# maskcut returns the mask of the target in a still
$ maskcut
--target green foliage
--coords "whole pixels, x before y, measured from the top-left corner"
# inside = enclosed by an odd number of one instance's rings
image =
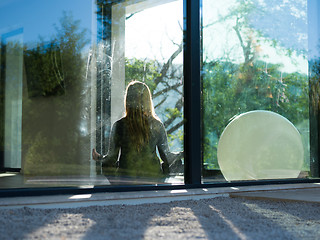
[[[216,22],[224,27],[240,41],[236,44],[226,47],[225,55],[215,58],[209,55],[204,57],[202,82],[203,86],[203,141],[203,162],[206,169],[219,169],[217,158],[217,149],[218,141],[224,129],[233,117],[252,110],[267,110],[276,112],[285,117],[295,125],[301,133],[306,150],[305,159],[305,166],[306,170],[309,164],[308,149],[308,131],[309,107],[308,80],[307,75],[296,73],[284,73],[279,70],[281,65],[258,60],[261,55],[260,44],[267,45],[275,50],[278,54],[293,59],[295,55],[304,54],[303,50],[293,43],[303,29],[297,29],[298,23],[289,27],[288,20],[297,21],[303,26],[303,20],[291,13],[292,9],[298,9],[304,12],[306,8],[291,0],[287,5],[278,5],[278,1],[272,1],[276,8],[265,8],[263,2],[238,0],[232,4],[228,13],[221,17]],[[238,64],[232,63],[229,58],[235,48],[242,51],[242,62]],[[285,29],[286,33],[274,39],[274,31],[275,27],[284,31],[284,28],[292,28],[291,30]],[[279,16],[278,21],[269,21],[268,15],[272,13],[275,17]],[[282,20],[281,15],[285,15],[286,19]],[[206,25],[212,27],[214,23]],[[296,4],[299,8],[293,8]]]
[[[289,119],[302,133],[305,145],[308,145],[306,127],[305,122],[308,117],[308,86],[307,76],[299,73],[281,74],[279,70],[280,65],[274,64],[268,64],[268,69],[265,62],[255,61],[253,65],[247,64],[236,64],[225,61],[212,61],[203,63],[203,93],[202,97],[203,105],[203,118],[205,123],[203,126],[204,137],[203,148],[204,168],[209,169],[219,169],[217,158],[217,149],[218,141],[225,127],[235,116],[248,111],[255,110],[268,110],[276,112]],[[154,61],[147,62],[142,60],[134,59],[127,59],[126,72],[126,79],[144,79],[154,92],[159,91],[159,85],[155,85],[155,78],[159,76],[157,65]],[[165,108],[164,112],[166,121],[174,121],[183,117],[180,109],[173,107],[171,108]],[[183,142],[183,131],[180,129],[168,134],[169,141],[173,146],[173,142],[178,141],[182,146]],[[181,93],[177,98],[183,98]],[[307,162],[304,168],[308,168]]]
[[[40,44],[34,49],[29,50],[25,50],[24,56],[25,66],[28,76],[27,80],[28,88],[28,93],[29,97],[49,96],[54,95],[60,95],[64,94],[64,79],[61,75],[61,55],[60,50],[55,43],[51,43],[48,45],[44,45],[40,46]]]
[[[126,57],[125,64],[125,73],[126,85],[130,82],[134,80],[141,81],[146,83],[150,89],[151,93],[153,93],[157,86],[154,80],[162,75],[159,72],[159,66],[158,66],[156,61],[154,60],[143,60],[134,58],[132,59],[127,59]]]
[[[166,113],[166,118],[169,119],[180,117],[182,116],[182,113],[176,108],[166,108],[165,111],[167,114]]]
[[[79,21],[75,21],[70,15],[64,14],[60,21],[60,26],[56,27],[57,33],[55,37],[49,43],[40,42],[35,49],[25,50],[24,57],[25,57],[26,79],[28,91],[25,91],[23,102],[23,130],[22,134],[23,148],[23,168],[26,174],[37,175],[46,175],[70,173],[69,165],[80,165],[82,158],[80,154],[80,135],[81,91],[84,81],[84,69],[85,63],[82,57],[81,52],[86,43],[85,35],[85,31],[80,29]],[[81,167],[73,169],[73,174],[79,173]],[[46,165],[51,167],[49,168],[42,167]]]
[[[306,136],[306,124],[301,124],[309,118],[308,103],[308,83],[307,76],[299,73],[281,74],[278,70],[278,65],[269,65],[267,70],[265,69],[266,63],[261,62],[257,62],[252,66],[238,65],[227,62],[209,62],[204,64],[203,89],[203,101],[204,137],[203,154],[205,167],[209,169],[218,169],[217,156],[217,149],[218,141],[224,129],[233,117],[239,114],[253,110],[267,110],[276,112],[285,117],[297,126],[301,126],[300,132]],[[305,141],[305,145],[309,144]],[[306,155],[306,162],[308,160]]]
[[[168,134],[168,139],[169,145],[170,147],[174,147],[174,142],[178,141],[178,142],[182,147],[184,138],[184,134],[183,130],[180,129],[178,130],[172,134]]]

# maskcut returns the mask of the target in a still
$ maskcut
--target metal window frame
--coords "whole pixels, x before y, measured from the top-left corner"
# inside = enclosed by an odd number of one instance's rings
[[[200,70],[201,72],[200,64],[201,60],[200,55],[201,48],[200,43],[200,30],[201,26],[200,17],[200,0],[184,0],[184,46],[183,50],[184,64],[183,66],[184,70],[184,115],[185,113],[184,136],[185,165],[184,179],[186,185],[191,184],[201,184],[201,107],[201,87]]]
[[[309,72],[309,111],[310,133],[310,172],[313,177],[320,177],[320,165],[319,158],[320,150],[319,146],[320,142],[320,119],[319,106],[320,97],[318,92],[320,83],[318,73],[319,75],[320,59],[320,51],[312,48],[314,47],[311,38],[308,38],[309,42],[309,48],[311,48],[311,52],[317,52],[317,56],[310,56],[313,53],[309,53]],[[319,15],[320,13],[320,3],[316,0],[308,0],[308,33],[315,32],[315,36],[320,40],[320,33],[316,30],[319,29],[320,21]],[[314,81],[314,76],[316,76],[317,81]],[[314,69],[316,66],[318,69]],[[316,59],[313,57],[317,57]]]

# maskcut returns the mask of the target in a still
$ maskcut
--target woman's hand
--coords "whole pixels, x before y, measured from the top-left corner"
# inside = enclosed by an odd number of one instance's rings
[[[179,154],[180,161],[183,157],[184,159],[184,151],[181,151]]]
[[[93,160],[97,161],[97,160],[101,159],[101,154],[100,154],[95,150],[97,149],[93,149],[92,152],[92,156]]]

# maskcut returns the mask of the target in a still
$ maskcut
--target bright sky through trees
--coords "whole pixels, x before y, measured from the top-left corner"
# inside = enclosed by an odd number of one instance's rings
[[[1,0],[0,5],[0,36],[16,29],[23,28],[23,42],[32,45],[39,41],[40,36],[45,40],[49,40],[55,32],[55,25],[59,25],[59,20],[62,16],[63,11],[71,12],[75,20],[81,20],[81,27],[88,29],[87,37],[90,39],[94,31],[91,24],[95,19],[94,13],[95,9],[93,0],[54,0],[49,1],[35,0],[26,1],[20,0]],[[176,50],[182,39],[182,28],[183,17],[182,0],[177,0],[150,8],[135,14],[126,21],[126,57],[130,58],[166,60]],[[280,46],[307,50],[307,21],[306,0],[295,1],[291,0],[276,1],[272,0],[254,0],[255,4],[263,9],[264,15],[257,14],[251,21],[253,27],[268,35],[268,37],[280,42]],[[237,36],[232,30],[235,20],[231,19],[208,26],[228,14],[230,8],[235,6],[236,0],[215,1],[209,0],[203,0],[204,48],[204,60],[225,59],[235,62],[241,62],[243,57]],[[307,61],[302,54],[296,56],[295,52],[289,57],[277,50],[268,43],[260,41],[259,59],[272,63],[283,63],[282,71],[307,73]],[[176,63],[182,63],[182,54],[176,59]]]
[[[149,8],[141,12],[138,12],[126,21],[126,56],[129,58],[134,58],[144,59],[146,58],[151,59],[164,60],[168,59],[177,48],[177,45],[181,44],[183,35],[182,29],[183,25],[183,9],[182,0],[179,0]],[[182,52],[176,61],[182,64]]]
[[[260,0],[255,2],[258,7],[266,9],[263,13],[262,17],[256,14],[255,18],[250,19],[252,27],[268,36],[264,41],[259,41],[259,48],[258,59],[272,63],[283,64],[281,70],[285,72],[296,72],[307,73],[308,66],[306,56],[293,52],[289,58],[284,51],[286,47],[295,48],[306,51],[307,44],[306,1],[290,1],[286,0],[277,2],[270,11],[267,8],[266,1]],[[182,1],[174,1],[139,12],[126,21],[126,56],[144,59],[155,59],[160,60],[169,58],[176,48],[182,36],[182,32],[180,26],[182,26]],[[209,61],[215,59],[226,59],[230,61],[238,63],[243,61],[243,54],[236,34],[233,28],[235,22],[235,18],[230,18],[221,22],[221,19],[227,16],[232,8],[238,4],[236,0],[216,1],[203,0],[203,26],[204,60]],[[281,25],[276,29],[272,28],[273,19],[277,19],[277,22]],[[274,39],[280,43],[278,47],[271,46],[272,42],[267,40]],[[284,16],[282,12],[286,7],[289,12]],[[290,35],[290,42],[284,36]],[[182,63],[182,53],[178,61]]]

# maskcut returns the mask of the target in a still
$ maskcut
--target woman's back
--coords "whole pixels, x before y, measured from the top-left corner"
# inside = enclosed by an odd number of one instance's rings
[[[101,157],[104,162],[106,167],[115,166],[118,170],[118,175],[133,176],[158,177],[169,172],[169,164],[182,157],[181,153],[170,153],[168,145],[166,132],[162,123],[155,114],[150,91],[147,85],[141,82],[133,81],[128,86],[126,90],[125,103],[125,116],[119,120],[113,125],[110,137],[108,154],[103,157],[93,149],[93,159],[97,160]],[[157,157],[157,150],[158,150],[161,160]]]
[[[167,161],[165,154],[167,145],[166,141],[167,137],[162,123],[158,120],[152,117],[148,117],[147,121],[149,126],[148,132],[149,138],[143,145],[139,146],[135,141],[132,131],[130,131],[130,121],[126,116],[117,121],[114,125],[111,132],[108,158],[108,162],[116,163],[119,169],[119,173],[121,173],[132,176],[157,176],[161,175],[163,171],[161,162],[157,155],[157,147],[164,157],[163,161]],[[118,154],[120,150],[120,157],[118,160]]]

